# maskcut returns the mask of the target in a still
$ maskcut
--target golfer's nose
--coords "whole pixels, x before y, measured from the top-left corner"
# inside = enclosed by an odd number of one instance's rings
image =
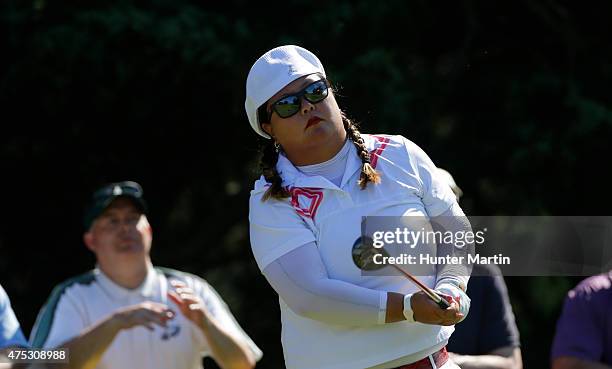
[[[313,110],[315,110],[315,105],[310,102],[304,97],[302,97],[301,100],[301,111],[304,115]]]

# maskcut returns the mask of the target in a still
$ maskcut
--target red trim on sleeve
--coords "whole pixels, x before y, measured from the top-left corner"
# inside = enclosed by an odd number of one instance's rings
[[[371,159],[371,163],[370,163],[373,168],[376,168],[378,158],[382,153],[386,147],[390,140],[388,137],[375,136],[371,136],[373,137],[381,143],[381,145],[377,148],[371,151],[370,154]]]

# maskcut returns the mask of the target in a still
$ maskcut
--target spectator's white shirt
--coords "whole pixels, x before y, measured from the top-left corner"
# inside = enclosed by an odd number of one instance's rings
[[[40,312],[31,336],[31,342],[34,347],[54,348],[82,333],[84,329],[106,318],[117,309],[147,301],[157,302],[166,304],[176,312],[175,318],[169,321],[166,329],[155,325],[154,332],[142,327],[137,327],[120,332],[104,354],[96,369],[126,368],[193,369],[202,367],[202,357],[209,354],[209,345],[200,328],[184,317],[167,296],[167,292],[171,289],[170,280],[175,279],[185,282],[204,302],[211,315],[226,329],[244,340],[259,360],[262,354],[259,349],[240,327],[232,315],[228,307],[212,287],[201,278],[185,273],[163,268],[157,268],[149,270],[146,278],[140,287],[130,290],[123,288],[112,281],[98,268],[93,271],[67,281],[55,288],[47,303]]]
[[[455,203],[455,197],[447,183],[439,177],[435,166],[424,152],[415,144],[400,136],[362,135],[372,158],[372,164],[380,174],[382,181],[377,185],[370,183],[363,192],[357,184],[360,175],[361,163],[354,148],[348,159],[340,187],[321,176],[309,176],[301,172],[283,155],[279,155],[277,168],[283,179],[283,185],[290,189],[291,197],[282,201],[272,199],[262,202],[261,198],[269,186],[263,177],[256,181],[250,200],[251,249],[261,270],[280,257],[295,249],[312,242],[316,243],[330,278],[381,291],[380,308],[384,312],[386,290],[405,294],[417,292],[417,288],[402,276],[373,277],[363,276],[361,270],[354,265],[351,254],[352,247],[361,234],[362,216],[399,216],[410,215],[428,217],[440,215]],[[283,346],[286,366],[291,369],[313,368],[340,369],[366,368],[418,353],[426,355],[441,347],[448,339],[455,328],[404,322],[350,326],[328,324],[298,315],[280,298]],[[419,280],[433,289],[436,279],[434,265]],[[385,322],[383,314],[378,317],[379,323]]]

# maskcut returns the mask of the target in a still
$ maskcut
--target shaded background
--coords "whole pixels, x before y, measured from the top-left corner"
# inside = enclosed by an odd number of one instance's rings
[[[248,196],[257,172],[259,137],[249,128],[243,107],[246,75],[253,61],[269,48],[288,43],[299,44],[318,54],[339,91],[341,106],[362,125],[363,132],[403,134],[421,146],[438,165],[450,171],[464,191],[463,207],[471,215],[587,215],[610,214],[608,145],[612,128],[611,96],[612,60],[609,26],[610,2],[592,2],[588,7],[567,1],[460,2],[392,1],[287,1],[268,5],[236,0],[203,6],[197,1],[66,1],[60,2],[38,1],[4,1],[0,6],[0,113],[2,130],[0,134],[0,281],[9,294],[26,335],[55,283],[92,268],[94,260],[81,241],[83,206],[93,188],[105,182],[129,179],[141,182],[150,206],[154,236],[153,263],[202,275],[220,291],[244,327],[266,353],[258,368],[282,367],[278,299],[259,272],[251,255],[248,237]],[[527,368],[547,368],[550,344],[564,295],[580,278],[506,278],[522,338],[524,361]]]

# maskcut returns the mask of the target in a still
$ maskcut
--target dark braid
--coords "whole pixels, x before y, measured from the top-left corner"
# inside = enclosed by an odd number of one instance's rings
[[[288,190],[282,186],[282,178],[276,168],[279,153],[276,149],[274,140],[269,140],[262,149],[263,153],[260,161],[260,165],[263,175],[267,182],[271,184],[270,188],[265,193],[262,198],[262,202],[268,200],[270,197],[278,199],[286,198],[290,196]]]
[[[368,181],[378,185],[381,181],[380,175],[376,171],[371,165],[370,153],[365,146],[365,143],[356,125],[342,112],[342,120],[349,139],[351,140],[357,149],[360,158],[362,162],[361,174],[358,183],[362,190],[366,188]]]
[[[265,192],[262,198],[262,201],[266,201],[271,197],[278,199],[289,197],[290,195],[287,189],[282,186],[282,178],[276,168],[279,154],[274,140],[270,138],[262,148],[262,155],[260,161],[260,167],[263,175],[267,182],[271,184],[270,188]],[[258,120],[260,123],[267,123],[271,120],[267,111],[266,104],[262,104],[257,110]]]

